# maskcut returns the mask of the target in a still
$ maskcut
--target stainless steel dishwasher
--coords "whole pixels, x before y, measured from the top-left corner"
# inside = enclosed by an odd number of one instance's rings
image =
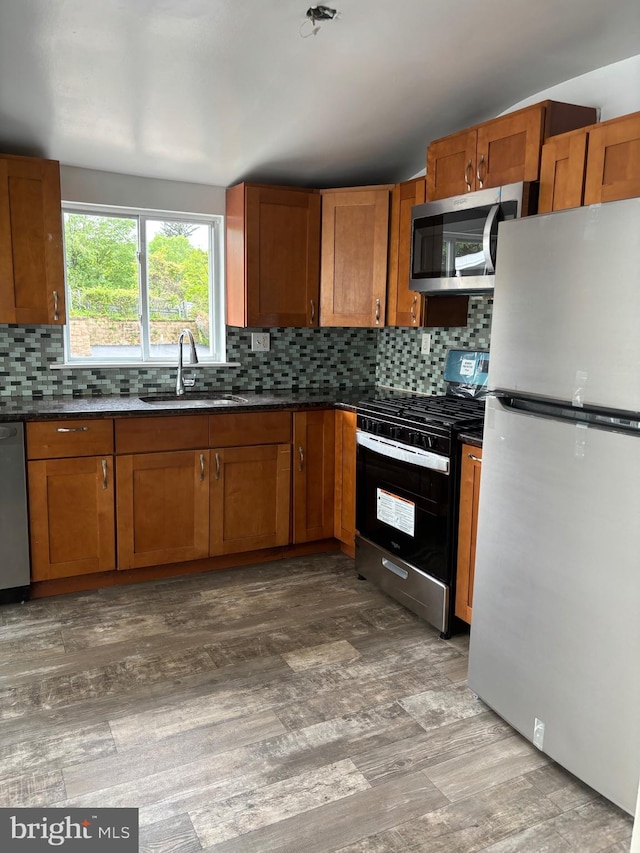
[[[29,595],[30,573],[27,501],[24,444],[24,429],[22,423],[0,423],[0,603],[28,600]]]

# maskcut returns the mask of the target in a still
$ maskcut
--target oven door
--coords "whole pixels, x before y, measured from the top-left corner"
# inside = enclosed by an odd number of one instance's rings
[[[452,504],[450,462],[448,457],[398,443],[392,440],[357,431],[356,526],[359,534],[370,542],[446,584],[450,584],[452,577]]]

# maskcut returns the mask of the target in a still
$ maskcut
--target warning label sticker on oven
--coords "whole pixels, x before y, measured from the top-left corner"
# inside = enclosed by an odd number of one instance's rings
[[[459,372],[461,376],[473,376],[475,372],[476,368],[476,364],[475,359],[469,358],[463,358],[460,365]]]
[[[402,498],[382,489],[377,488],[377,519],[395,528],[408,535],[415,536],[415,503],[406,499]]]

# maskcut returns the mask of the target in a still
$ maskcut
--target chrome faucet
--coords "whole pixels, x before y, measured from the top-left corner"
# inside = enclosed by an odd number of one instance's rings
[[[190,329],[185,329],[180,333],[178,344],[179,350],[176,383],[176,395],[181,396],[185,394],[185,387],[194,387],[196,380],[195,378],[188,379],[184,379],[183,374],[183,342],[186,335],[190,344],[190,364],[198,364],[198,359],[194,339]]]

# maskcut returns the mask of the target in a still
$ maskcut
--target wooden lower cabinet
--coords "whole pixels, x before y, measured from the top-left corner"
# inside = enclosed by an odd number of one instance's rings
[[[471,445],[463,444],[462,453],[458,539],[457,572],[455,604],[455,615],[471,625],[472,613],[478,508],[481,472],[482,449]]]
[[[335,412],[331,410],[296,412],[293,417],[293,540],[295,544],[333,537],[334,533],[335,436]]]
[[[118,569],[127,569],[186,561],[207,557],[209,553],[209,450],[198,450],[126,455],[117,458]]]
[[[35,460],[28,463],[32,580],[39,581],[115,570],[115,521],[113,456]]]
[[[210,488],[210,552],[211,556],[235,553],[289,544],[290,518],[290,484],[291,448],[289,444],[222,448],[210,450],[211,467]]]
[[[335,495],[334,518],[334,536],[346,546],[346,552],[355,557],[355,504],[356,482],[356,412],[337,410],[335,414]]]

